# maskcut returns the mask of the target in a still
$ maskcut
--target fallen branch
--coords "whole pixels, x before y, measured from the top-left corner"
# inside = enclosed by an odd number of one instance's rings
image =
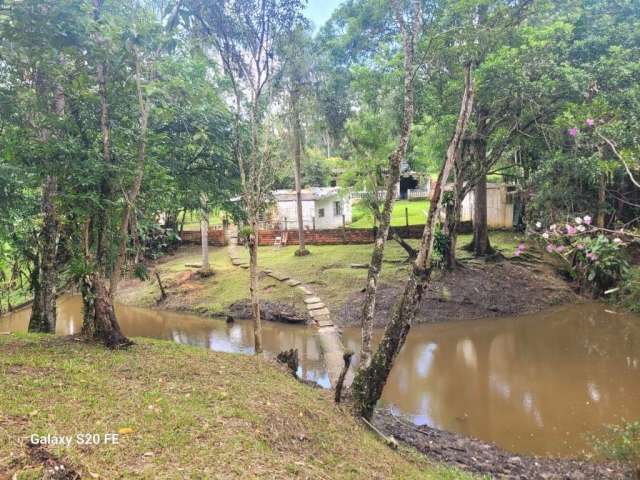
[[[335,403],[340,403],[342,390],[345,378],[351,363],[352,356],[354,355],[354,351],[348,350],[343,354],[344,365],[337,382],[335,390]]]

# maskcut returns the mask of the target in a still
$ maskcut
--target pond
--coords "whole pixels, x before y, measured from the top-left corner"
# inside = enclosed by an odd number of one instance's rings
[[[383,395],[383,403],[393,411],[405,415],[417,424],[426,424],[494,442],[505,449],[524,454],[576,455],[589,448],[589,435],[600,431],[605,424],[640,418],[640,317],[621,313],[609,313],[602,304],[589,303],[555,308],[538,314],[487,320],[414,326],[392,372]],[[219,351],[251,353],[253,340],[251,322],[238,322],[234,324],[177,313],[118,306],[117,314],[126,335],[166,339]],[[315,341],[313,328],[270,323],[264,323],[264,349],[271,355],[290,348],[298,348],[301,356],[300,376],[326,387],[329,383],[322,361],[322,354]],[[77,297],[65,297],[59,303],[58,335],[77,333],[81,325],[81,300]],[[29,311],[25,310],[0,319],[0,331],[26,331]],[[344,344],[357,352],[359,348],[359,329],[343,329]]]

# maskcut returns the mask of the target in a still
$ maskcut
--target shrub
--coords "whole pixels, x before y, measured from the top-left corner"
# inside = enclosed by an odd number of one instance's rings
[[[604,457],[609,459],[633,463],[633,464],[640,467],[640,421],[627,422],[617,425],[607,425],[604,434],[594,437],[592,441],[595,451]]]

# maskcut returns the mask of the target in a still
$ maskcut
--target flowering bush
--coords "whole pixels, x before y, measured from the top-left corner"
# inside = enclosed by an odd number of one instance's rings
[[[556,256],[566,262],[573,277],[580,285],[583,291],[590,291],[594,296],[599,295],[618,284],[625,274],[628,268],[625,250],[621,247],[625,244],[622,238],[624,231],[610,231],[592,226],[592,217],[587,215],[583,217],[578,217],[562,226],[552,225],[545,230],[539,221],[534,228],[536,232],[545,242],[545,248],[547,252]],[[520,245],[515,254],[520,255],[525,246]]]

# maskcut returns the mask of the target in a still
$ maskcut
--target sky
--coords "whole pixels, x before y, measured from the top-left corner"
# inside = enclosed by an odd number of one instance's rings
[[[316,31],[328,20],[333,12],[342,2],[342,0],[308,0],[306,11],[306,16],[314,23]]]

